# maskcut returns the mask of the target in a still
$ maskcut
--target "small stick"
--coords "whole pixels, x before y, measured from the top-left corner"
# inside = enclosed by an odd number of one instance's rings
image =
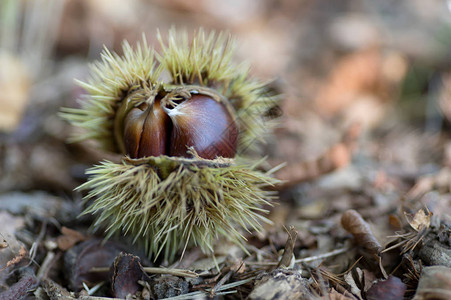
[[[295,260],[295,263],[304,263],[331,257],[337,255],[344,253],[350,249],[349,247],[345,247],[343,248],[337,249],[330,252],[310,257],[304,258],[299,259]]]
[[[229,271],[215,286],[212,290],[211,289],[210,295],[213,296],[216,294],[216,291],[220,290],[220,289],[224,284],[226,282],[229,280],[233,273],[233,271]]]
[[[47,276],[47,274],[52,266],[55,260],[55,256],[56,256],[54,252],[48,252],[36,276],[39,280]]]
[[[331,257],[337,255],[344,253],[350,249],[349,247],[346,247],[338,249],[322,254],[305,258],[303,258],[295,260],[295,263],[305,263]],[[275,262],[246,262],[247,265],[256,265],[269,266],[276,265],[279,263]]]
[[[194,278],[198,278],[199,276],[198,274],[192,271],[180,269],[169,269],[165,268],[149,267],[143,267],[143,270],[148,273],[157,274],[167,274],[176,276]],[[90,269],[90,272],[108,272],[110,268],[106,267],[94,267]]]

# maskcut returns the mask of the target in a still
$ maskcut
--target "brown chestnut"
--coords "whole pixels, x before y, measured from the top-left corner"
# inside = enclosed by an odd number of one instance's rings
[[[125,118],[124,123],[124,142],[125,150],[130,157],[137,158],[148,156],[158,156],[166,153],[168,130],[170,125],[168,116],[161,107],[160,100],[156,100],[151,106],[145,103],[135,108],[131,109]]]
[[[236,155],[238,130],[236,123],[231,114],[227,109],[225,105],[207,96],[201,95],[194,95],[171,109],[163,108],[167,113],[171,119],[173,126],[170,141],[169,156],[187,156],[188,147],[193,147],[199,156],[206,159],[214,159],[218,157],[232,158]]]
[[[193,153],[188,153],[188,149],[192,147],[200,158],[209,159],[214,159],[218,157],[232,158],[236,155],[238,140],[238,127],[234,118],[235,114],[232,108],[220,98],[205,94],[191,93],[185,90],[167,94],[164,98],[158,97],[150,104],[145,102],[135,107],[125,110],[123,125],[123,150],[132,158],[140,158],[148,156],[155,156],[164,155],[184,157],[191,157]]]

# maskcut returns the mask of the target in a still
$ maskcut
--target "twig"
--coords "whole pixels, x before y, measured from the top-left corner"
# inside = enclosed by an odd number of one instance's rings
[[[230,289],[240,286],[249,282],[253,280],[254,278],[255,277],[251,278],[250,278],[235,282],[223,285],[223,286],[218,288],[216,291],[215,295],[218,296],[225,295],[233,293],[236,293],[236,290],[226,291]],[[193,299],[199,297],[207,296],[209,295],[204,292],[200,291],[195,291],[197,292],[193,292],[177,296],[161,299],[164,300],[186,300]]]
[[[178,269],[158,268],[156,267],[143,267],[143,270],[148,273],[157,274],[165,274],[183,277],[194,278],[198,278],[199,276],[198,274],[190,270]],[[95,267],[90,269],[90,272],[108,272],[110,268],[106,267]]]
[[[220,289],[230,278],[234,272],[235,271],[229,271],[215,286],[211,291],[210,294],[211,297],[215,296],[216,292],[216,291],[220,290]]]
[[[350,247],[345,247],[343,248],[337,249],[326,253],[314,256],[299,259],[295,260],[295,263],[304,263],[322,259],[327,258],[344,253],[350,249]],[[247,265],[252,265],[271,266],[276,265],[279,263],[277,262],[246,262]]]
[[[47,224],[47,220],[44,220],[41,226],[41,228],[38,236],[35,241],[32,245],[30,251],[29,250],[30,264],[35,261],[34,260],[34,259],[37,253],[37,248],[44,237],[46,232]]]
[[[78,297],[78,300],[123,300],[120,298],[115,298],[103,297],[95,296],[83,295]]]
[[[159,274],[167,274],[177,276],[193,278],[198,278],[199,276],[198,274],[194,272],[189,270],[179,269],[155,268],[157,267],[143,267],[144,271],[148,273]]]
[[[295,263],[304,263],[331,257],[337,255],[344,253],[350,249],[349,247],[345,247],[343,248],[337,249],[330,252],[310,257],[304,258],[299,259],[295,260]]]
[[[91,288],[90,289],[84,281],[82,284],[85,290],[88,294],[90,296],[91,296],[101,287],[106,283],[103,281],[99,283],[98,284]]]
[[[48,272],[53,264],[54,263],[55,253],[53,252],[48,252],[37,274],[37,279],[39,280],[47,276]]]

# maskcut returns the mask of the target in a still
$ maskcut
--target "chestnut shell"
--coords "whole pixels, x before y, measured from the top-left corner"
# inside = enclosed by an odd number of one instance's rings
[[[233,110],[229,108],[223,103],[207,95],[195,94],[186,99],[179,100],[174,106],[166,105],[158,98],[151,104],[144,103],[128,112],[124,120],[124,143],[126,153],[132,158],[140,158],[148,156],[154,156],[165,155],[183,157],[191,157],[193,153],[188,153],[188,149],[192,147],[200,158],[209,159],[214,159],[218,157],[233,158],[236,154],[238,142],[238,128]]]
[[[157,156],[166,154],[168,130],[170,126],[168,115],[161,109],[160,100],[156,100],[152,105],[142,104],[141,106],[131,109],[127,115],[124,122],[124,139],[125,149],[128,155],[133,158],[138,158],[148,156]]]
[[[206,159],[214,159],[217,157],[234,158],[237,150],[238,136],[238,128],[236,123],[232,116],[224,105],[208,96],[200,95],[193,95],[191,98],[181,103],[176,107],[168,111],[169,116],[173,123],[173,128],[170,141],[169,155],[187,157],[187,151],[188,147],[193,147],[199,156]]]

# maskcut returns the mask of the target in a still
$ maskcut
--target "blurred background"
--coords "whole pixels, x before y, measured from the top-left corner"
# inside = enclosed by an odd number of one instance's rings
[[[193,31],[200,27],[210,30],[226,30],[238,39],[237,61],[246,60],[250,63],[252,76],[270,81],[273,89],[282,94],[280,125],[266,147],[271,163],[312,161],[345,138],[350,129],[358,127],[359,150],[357,154],[348,147],[336,164],[340,166],[348,165],[350,153],[366,162],[370,161],[395,172],[428,172],[445,157],[451,108],[448,90],[451,86],[449,71],[451,67],[451,22],[450,3],[444,0],[339,0],[335,1],[291,0],[199,0],[193,1],[171,0],[57,0],[0,0],[0,191],[43,189],[55,192],[69,192],[84,179],[84,169],[108,155],[96,152],[85,145],[68,145],[64,142],[72,129],[55,115],[61,106],[75,107],[84,90],[74,84],[74,77],[83,81],[87,77],[88,63],[98,59],[103,46],[121,53],[120,43],[125,39],[132,44],[144,34],[151,45],[158,50],[157,28],[164,34],[173,26]]]

